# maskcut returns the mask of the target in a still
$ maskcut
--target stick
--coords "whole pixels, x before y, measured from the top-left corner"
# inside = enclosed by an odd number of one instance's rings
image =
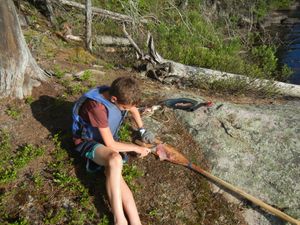
[[[92,7],[92,13],[95,14],[114,20],[125,22],[133,22],[134,20],[132,17],[122,14],[99,8],[95,7]],[[85,9],[85,5],[69,0],[59,0],[60,3],[81,9]],[[141,19],[141,21],[139,22],[145,23],[149,22],[145,19]]]
[[[300,221],[295,219],[275,208],[265,203],[259,199],[247,193],[241,189],[215,176],[204,170],[200,167],[190,162],[186,157],[173,147],[169,145],[165,144],[163,144],[164,151],[166,152],[168,157],[167,158],[163,158],[163,160],[169,161],[175,164],[182,165],[192,170],[197,172],[223,186],[233,192],[238,194],[242,196],[246,199],[257,205],[276,216],[286,221],[296,225],[300,225]],[[136,144],[146,147],[153,148],[153,144],[146,144],[140,141],[136,140]],[[155,140],[155,144],[160,145],[163,143],[159,140]],[[158,150],[157,149],[156,152],[151,152],[158,156]]]
[[[300,225],[300,221],[293,218],[279,210],[269,205],[257,198],[247,193],[241,189],[232,185],[213,175],[204,170],[200,167],[194,164],[190,164],[185,167],[187,167],[195,171],[200,173],[205,176],[218,183],[230,190],[236,193],[237,193],[253,203],[268,211],[282,219],[296,225]]]

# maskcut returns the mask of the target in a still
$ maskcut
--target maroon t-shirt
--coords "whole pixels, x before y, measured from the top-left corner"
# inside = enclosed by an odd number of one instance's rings
[[[79,116],[86,122],[92,125],[93,127],[104,128],[108,127],[108,113],[106,107],[102,104],[90,99],[87,99],[83,104],[80,109],[79,112]],[[73,138],[74,142],[75,146],[76,145],[80,144],[83,140],[79,138]]]

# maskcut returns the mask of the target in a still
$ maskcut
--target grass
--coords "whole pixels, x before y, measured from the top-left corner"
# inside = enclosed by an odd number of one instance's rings
[[[147,213],[149,214],[148,215],[151,217],[157,217],[159,213],[159,210],[157,209],[153,209]]]
[[[272,81],[266,82],[262,82],[258,85],[259,84],[254,84],[255,78],[250,79],[249,81],[242,79],[234,78],[230,78],[222,80],[216,80],[210,79],[206,77],[200,77],[193,80],[192,86],[204,90],[208,91],[212,93],[227,94],[238,96],[239,95],[249,95],[263,97],[273,97],[278,95],[279,91]]]
[[[107,216],[105,214],[100,220],[100,222],[96,225],[109,225],[109,220]]]
[[[59,212],[54,212],[54,210],[50,210],[50,211],[46,217],[44,221],[44,224],[58,224],[63,221],[63,220],[67,213],[66,209],[63,208],[58,211]]]
[[[54,72],[54,76],[58,78],[59,79],[63,78],[64,74],[65,76],[66,71],[61,68],[60,66],[56,65],[55,66],[53,70]]]
[[[7,111],[5,111],[7,115],[8,115],[12,118],[16,120],[20,118],[21,114],[21,110],[16,106],[10,106],[5,110]]]
[[[34,101],[35,99],[31,96],[29,96],[25,98],[25,103],[31,105]]]
[[[3,162],[7,161],[11,153],[11,139],[10,134],[6,131],[4,130],[0,130],[0,145],[1,153],[0,158],[2,162]]]
[[[76,47],[71,55],[70,53],[68,60],[73,63],[90,64],[96,63],[97,61],[96,57],[87,51],[83,48],[81,47],[77,47],[77,49]]]
[[[210,7],[204,8],[203,2],[193,1],[189,1],[188,6],[186,10],[181,10],[169,1],[145,1],[129,2],[111,1],[110,4],[95,0],[92,4],[139,18],[140,16],[149,15],[154,16],[157,20],[150,22],[144,25],[144,29],[139,28],[137,32],[131,32],[135,40],[146,39],[145,35],[149,29],[154,36],[155,43],[158,51],[164,58],[173,60],[184,64],[203,67],[238,74],[243,74],[252,78],[259,78],[283,81],[286,81],[292,71],[285,65],[279,65],[276,55],[277,47],[273,39],[266,39],[266,35],[262,34],[252,26],[252,30],[241,28],[239,24],[242,18],[252,15],[254,23],[262,20],[272,10],[286,8],[294,1],[290,0],[269,0],[271,1],[262,0],[251,2],[243,0],[238,2],[232,0],[226,1],[220,1],[220,6],[223,14],[218,16]],[[120,26],[110,20],[106,20],[94,25],[107,28],[106,34],[111,35],[118,35],[121,30]],[[215,16],[206,16],[210,11]],[[142,47],[144,43],[137,43]]]
[[[120,128],[118,133],[120,140],[120,141],[125,142],[131,142],[132,131],[131,126],[128,122],[124,122]]]
[[[144,173],[138,169],[135,165],[124,164],[123,167],[122,174],[124,179],[132,191],[137,191],[138,187],[134,182],[135,179],[144,175]]]
[[[85,70],[81,77],[80,78],[81,81],[89,81],[90,80],[92,76],[92,72],[89,70]]]
[[[35,146],[30,144],[25,145],[18,148],[15,154],[13,154],[4,161],[2,162],[2,166],[0,170],[0,183],[6,183],[12,181],[17,178],[17,175],[18,171],[24,167],[31,161],[44,153],[44,148]]]

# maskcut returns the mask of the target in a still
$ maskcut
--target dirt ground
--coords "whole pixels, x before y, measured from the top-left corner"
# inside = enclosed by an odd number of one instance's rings
[[[74,153],[70,130],[71,122],[71,109],[74,101],[81,95],[81,91],[74,93],[69,93],[70,88],[80,82],[82,87],[89,86],[91,82],[74,80],[67,77],[62,79],[52,78],[48,82],[35,89],[31,98],[24,100],[2,100],[0,106],[0,130],[9,136],[9,149],[2,151],[10,151],[12,158],[18,154],[18,149],[22,146],[30,144],[44,149],[43,155],[32,159],[21,168],[19,168],[15,179],[2,182],[0,187],[1,201],[0,224],[112,224],[112,217],[105,192],[105,178],[102,172],[95,174],[90,174],[85,171],[83,160]],[[165,162],[161,162],[152,155],[142,160],[131,155],[128,168],[134,168],[139,172],[140,176],[135,176],[133,170],[128,174],[133,178],[130,184],[133,188],[134,194],[143,224],[244,224],[239,212],[240,207],[229,204],[219,193],[212,193],[208,181],[201,176],[185,168]],[[201,155],[201,147],[195,144],[189,134],[170,112],[162,114],[156,112],[155,119],[162,123],[163,127],[157,135],[163,140],[168,141],[195,162],[209,170],[209,167]],[[159,91],[162,87],[161,84],[141,78],[129,70],[103,70],[104,73],[93,76],[97,84],[109,84],[118,76],[135,76],[146,90],[143,96],[145,106],[151,104],[159,99]],[[18,115],[15,119],[8,111],[18,111]],[[71,81],[66,86],[66,80]],[[7,167],[3,158],[3,165]],[[5,141],[2,137],[1,144]]]

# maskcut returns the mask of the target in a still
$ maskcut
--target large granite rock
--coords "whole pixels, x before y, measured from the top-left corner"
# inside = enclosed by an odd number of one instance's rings
[[[211,164],[213,174],[257,197],[267,203],[280,208],[286,213],[296,218],[300,218],[300,101],[292,101],[282,105],[240,105],[228,103],[216,103],[211,109],[201,108],[194,112],[188,112],[180,110],[175,110],[178,115],[193,135],[194,139],[201,144],[204,154]],[[244,213],[245,218],[249,224],[284,224],[283,222],[267,213],[248,207]],[[180,95],[180,97],[193,97],[198,100],[202,98],[198,96]]]

